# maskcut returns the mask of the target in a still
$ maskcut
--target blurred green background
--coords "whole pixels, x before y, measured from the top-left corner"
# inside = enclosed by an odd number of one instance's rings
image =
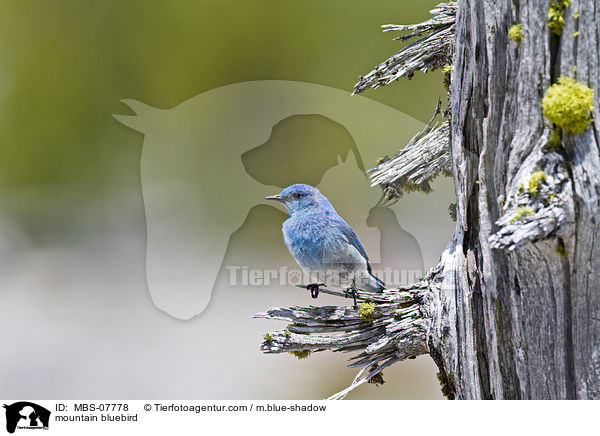
[[[88,334],[109,326],[100,339],[110,351],[111,340],[124,332],[110,329],[111,316],[125,310],[126,305],[107,306],[101,318],[87,317],[85,310],[99,310],[95,299],[109,289],[135,293],[134,301],[149,302],[144,290],[145,220],[139,169],[143,136],[114,120],[112,113],[132,113],[118,100],[129,97],[159,108],[170,108],[204,91],[236,82],[269,79],[304,81],[351,90],[358,77],[402,47],[390,33],[381,33],[382,23],[413,23],[427,19],[435,1],[378,0],[366,3],[337,0],[292,2],[288,1],[101,1],[25,1],[0,3],[0,215],[3,301],[4,329],[28,319],[28,334],[37,334],[49,306],[57,308],[53,316],[69,319],[55,331],[71,331],[92,323]],[[366,93],[367,97],[392,106],[426,123],[438,98],[445,95],[440,73],[429,73]],[[439,398],[432,366],[421,359],[405,365],[427,365],[427,387],[421,392],[418,385],[407,397]],[[1,392],[36,398],[40,384],[20,385],[5,381]],[[23,372],[40,370],[35,365],[22,367],[21,357],[3,357],[2,376],[6,380],[21,366]],[[55,332],[39,340],[68,362],[69,346],[59,341]],[[140,381],[138,391],[131,387],[131,398],[153,393]],[[87,397],[109,395],[118,391],[97,387]],[[226,393],[223,397],[248,397],[253,391]],[[46,391],[76,395],[78,390],[59,391],[49,384]],[[452,191],[448,180],[436,183],[448,194]],[[414,206],[423,200],[414,195],[404,199]],[[122,273],[135,287],[115,281]],[[59,363],[53,363],[52,374],[62,374]],[[163,391],[165,395],[182,396],[181,391]],[[317,391],[307,391],[298,396],[313,397]],[[390,389],[386,397],[399,397],[398,392]],[[256,354],[257,342],[246,345]],[[88,250],[73,249],[80,246],[94,247]],[[82,368],[81,377],[90,373]]]
[[[391,40],[393,34],[380,32],[379,25],[386,23],[411,23],[425,19],[434,1],[419,2],[380,0],[364,4],[341,1],[175,1],[25,1],[3,2],[0,11],[0,102],[3,115],[0,120],[0,179],[6,189],[3,209],[21,223],[28,234],[40,242],[60,243],[106,225],[105,217],[85,211],[101,202],[110,187],[136,180],[143,137],[114,121],[110,113],[125,113],[119,99],[134,98],[156,107],[168,108],[204,91],[235,82],[265,79],[279,79],[305,81],[351,90],[359,75],[364,74],[399,48],[400,44]],[[418,74],[410,81],[402,81],[366,95],[424,121],[429,117],[436,99],[444,93],[438,73],[426,75]]]

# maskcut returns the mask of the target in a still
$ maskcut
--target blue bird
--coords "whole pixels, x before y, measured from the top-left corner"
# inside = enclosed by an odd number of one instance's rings
[[[290,252],[301,267],[315,281],[306,286],[313,298],[317,298],[319,286],[343,288],[355,298],[357,289],[368,291],[382,291],[386,286],[372,274],[367,254],[355,231],[339,216],[329,201],[317,188],[304,184],[294,184],[284,189],[280,194],[266,197],[265,199],[281,202],[291,215],[283,224],[283,232],[284,240]]]

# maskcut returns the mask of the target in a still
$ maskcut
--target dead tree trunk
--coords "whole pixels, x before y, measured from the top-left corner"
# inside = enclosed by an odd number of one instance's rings
[[[405,189],[428,188],[428,182],[439,173],[451,173],[455,183],[457,227],[453,238],[438,263],[418,285],[377,294],[360,293],[364,302],[358,311],[348,307],[272,309],[257,316],[287,320],[293,323],[286,330],[267,335],[262,347],[266,352],[339,350],[359,352],[353,365],[364,368],[350,388],[375,379],[385,366],[408,357],[429,353],[439,367],[443,390],[448,397],[464,399],[600,399],[600,157],[599,84],[600,48],[600,0],[521,0],[463,1],[438,5],[431,20],[414,26],[386,26],[386,30],[411,31],[400,39],[417,39],[359,81],[355,92],[385,85],[401,77],[409,77],[417,70],[427,71],[446,66],[450,91],[446,119],[422,132],[396,156],[371,169],[373,183],[381,185],[388,197],[399,196]]]

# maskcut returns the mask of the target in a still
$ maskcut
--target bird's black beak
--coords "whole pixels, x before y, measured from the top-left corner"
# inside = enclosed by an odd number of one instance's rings
[[[277,194],[278,195],[275,195],[264,197],[264,199],[269,200],[273,200],[281,202],[283,202],[283,197],[282,199],[281,195]]]

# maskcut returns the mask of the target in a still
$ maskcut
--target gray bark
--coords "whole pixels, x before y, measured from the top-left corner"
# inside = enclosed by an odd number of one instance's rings
[[[428,352],[438,365],[444,392],[452,399],[600,399],[600,261],[598,240],[600,233],[600,124],[598,103],[600,52],[600,0],[574,0],[564,14],[565,26],[561,36],[553,36],[548,29],[549,0],[460,1],[443,5],[435,11],[442,18],[431,21],[428,37],[418,33],[420,39],[382,65],[390,70],[376,80],[381,65],[358,83],[355,93],[386,84],[402,72],[440,68],[446,57],[453,58],[448,122],[426,132],[392,159],[372,170],[373,183],[402,190],[407,181],[418,181],[417,172],[432,177],[448,168],[438,158],[448,153],[456,192],[457,227],[454,235],[436,267],[420,283],[408,288],[387,291],[380,299],[365,293],[360,298],[376,303],[373,321],[360,320],[355,309],[309,308],[302,312],[303,323],[315,327],[311,335],[335,320],[335,330],[343,336],[325,344],[278,336],[262,345],[267,352],[307,349],[360,350],[357,363],[366,369],[355,385],[376,376],[382,364]],[[590,128],[578,136],[564,132],[560,149],[547,147],[554,126],[542,115],[541,103],[546,90],[561,75],[570,75],[594,90],[594,119]],[[523,38],[520,46],[508,39],[509,26],[522,22]],[[525,189],[535,171],[544,171],[545,177],[535,194]],[[273,309],[261,316],[294,320],[294,316]],[[431,167],[423,164],[423,153],[412,153],[416,148],[433,157]],[[431,39],[442,34],[441,48],[431,51]],[[412,315],[396,320],[393,313],[407,309]],[[449,128],[448,142],[440,141],[440,130]],[[455,33],[450,45],[445,32],[450,29]],[[419,333],[410,335],[412,324]],[[516,218],[523,209],[529,212]]]

